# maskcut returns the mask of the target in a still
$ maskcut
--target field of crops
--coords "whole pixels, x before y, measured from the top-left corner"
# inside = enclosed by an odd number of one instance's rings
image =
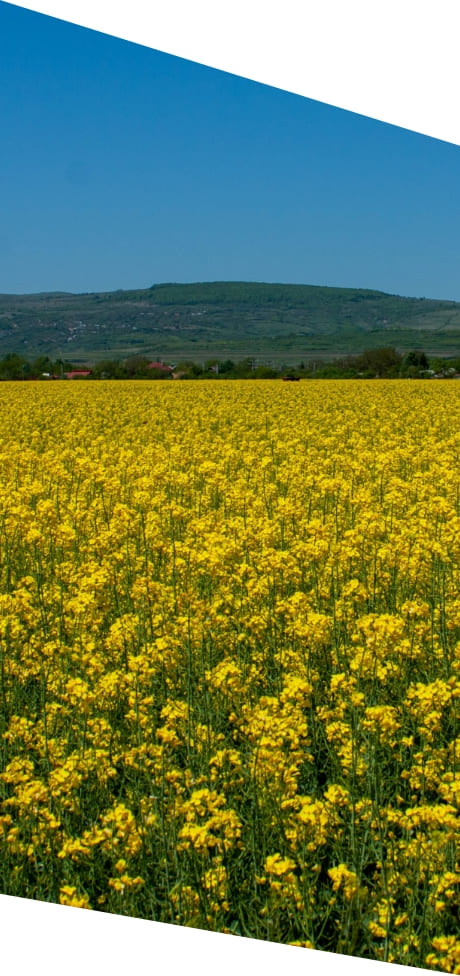
[[[274,381],[210,383],[3,383],[0,387],[0,892],[10,894],[458,973],[460,741],[460,383],[415,381],[278,383]]]

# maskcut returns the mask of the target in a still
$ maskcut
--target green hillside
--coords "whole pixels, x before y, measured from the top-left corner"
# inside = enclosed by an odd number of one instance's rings
[[[190,284],[160,284],[147,289],[102,293],[74,294],[57,292],[32,295],[0,295],[0,357],[13,351],[29,358],[41,354],[84,362],[142,354],[166,360],[207,359],[213,356],[237,360],[249,356],[265,361],[294,363],[307,358],[329,358],[359,352],[366,348],[393,346],[402,352],[421,347],[430,355],[449,356],[460,352],[460,303],[395,296],[376,291],[311,286],[236,282],[214,282]]]

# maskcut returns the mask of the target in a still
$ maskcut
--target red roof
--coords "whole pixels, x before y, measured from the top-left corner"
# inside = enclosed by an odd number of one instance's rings
[[[150,363],[149,363],[147,368],[150,369],[157,369],[169,372],[172,372],[171,367],[167,366],[167,365],[160,362],[152,362]]]
[[[91,374],[91,370],[74,370],[69,372],[64,373],[64,376],[68,379],[74,378],[77,377],[85,377]]]

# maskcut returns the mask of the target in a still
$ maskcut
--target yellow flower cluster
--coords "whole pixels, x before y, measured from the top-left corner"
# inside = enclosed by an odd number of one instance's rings
[[[460,871],[458,860],[460,781],[460,384],[418,382],[211,383],[152,384],[103,381],[97,384],[0,384],[0,888],[1,892],[413,965],[460,973],[458,930]]]

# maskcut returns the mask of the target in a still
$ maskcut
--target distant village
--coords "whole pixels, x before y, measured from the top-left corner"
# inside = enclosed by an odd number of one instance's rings
[[[39,356],[30,361],[15,353],[9,353],[0,360],[0,380],[40,381],[130,379],[161,380],[216,379],[281,379],[287,381],[297,381],[301,379],[340,378],[344,379],[363,378],[368,379],[381,378],[460,379],[460,356],[448,359],[429,357],[419,349],[404,354],[389,346],[366,350],[354,356],[337,357],[329,360],[311,359],[295,366],[262,362],[250,357],[236,362],[230,359],[211,358],[201,363],[185,360],[178,363],[173,363],[140,355],[132,356],[124,360],[108,359],[91,364],[77,364],[61,359],[53,360],[47,356]]]

